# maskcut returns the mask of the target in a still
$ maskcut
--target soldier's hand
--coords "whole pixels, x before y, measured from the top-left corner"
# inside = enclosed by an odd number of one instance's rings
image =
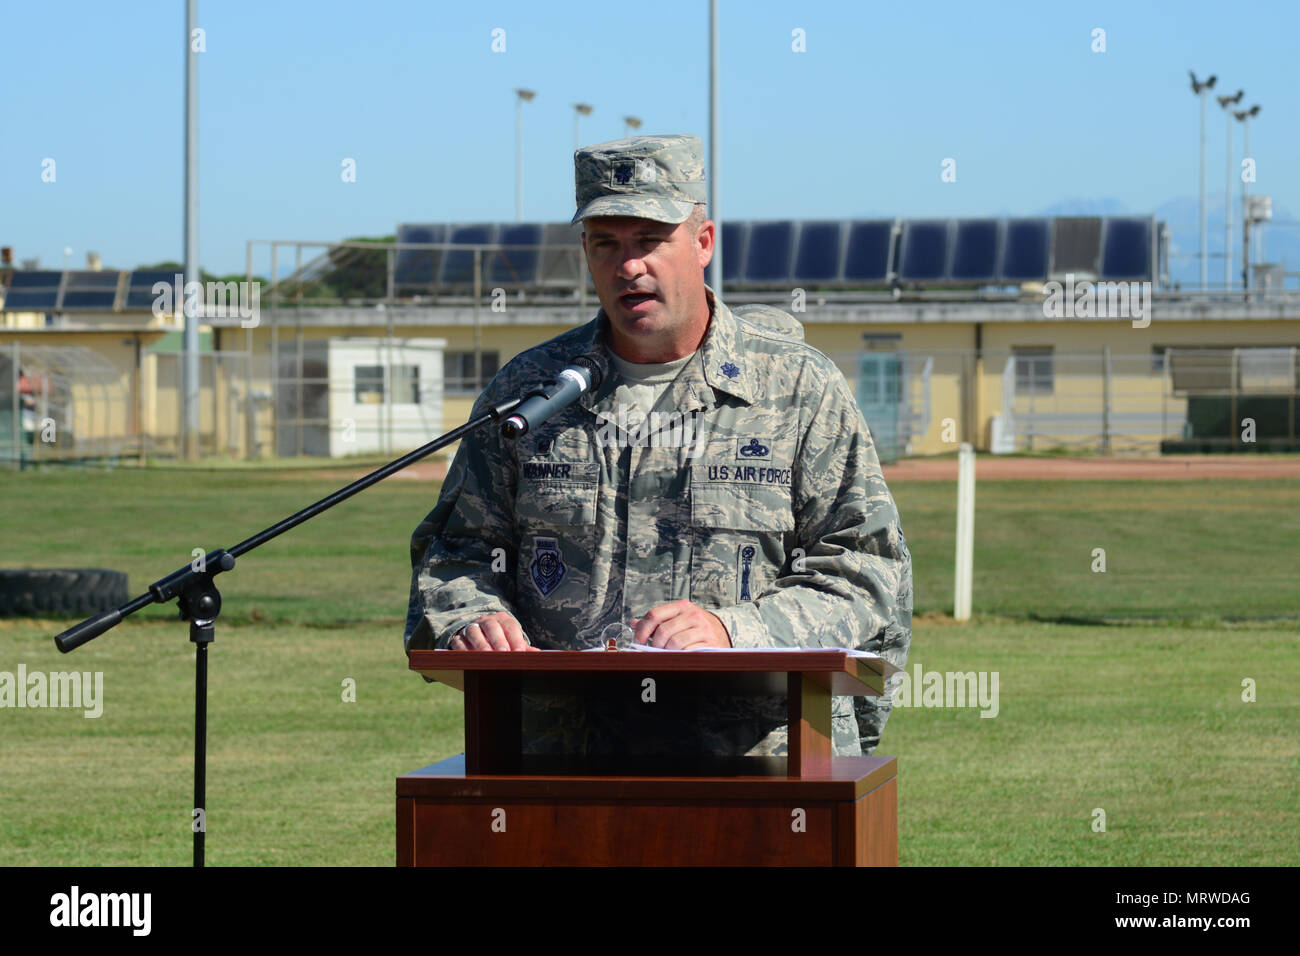
[[[703,608],[688,601],[677,601],[655,607],[642,618],[633,621],[635,642],[660,648],[677,650],[732,646],[727,630],[719,618]]]
[[[496,612],[481,617],[458,632],[449,643],[450,649],[457,650],[536,651],[522,630],[517,620],[507,612]]]

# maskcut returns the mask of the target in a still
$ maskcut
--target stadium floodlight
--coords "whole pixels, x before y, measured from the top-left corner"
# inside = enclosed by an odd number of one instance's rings
[[[1200,287],[1203,292],[1207,284],[1207,240],[1206,219],[1205,142],[1205,118],[1206,92],[1214,88],[1217,81],[1217,75],[1212,75],[1203,82],[1198,82],[1193,71],[1189,71],[1192,89],[1200,101],[1200,152],[1199,175],[1200,225]]]
[[[1225,112],[1226,132],[1227,165],[1225,173],[1225,246],[1224,250],[1225,268],[1225,292],[1231,288],[1231,237],[1232,203],[1231,194],[1232,172],[1232,113],[1231,106],[1239,104],[1244,95],[1244,90],[1239,89],[1235,95],[1222,95],[1215,97]]]
[[[584,116],[589,116],[595,107],[589,103],[575,103],[573,106],[573,152],[577,152],[579,146],[581,146],[581,140],[577,138],[577,121]]]
[[[574,120],[574,152],[576,153],[580,147],[579,130],[579,121],[581,116],[590,116],[594,108],[592,105],[583,103],[574,103],[573,107],[575,111]]]
[[[1242,267],[1243,289],[1250,290],[1251,251],[1251,231],[1253,224],[1249,209],[1249,192],[1247,179],[1243,176],[1241,186],[1241,199],[1243,214],[1243,246]],[[1260,104],[1254,104],[1249,110],[1233,111],[1233,116],[1244,125],[1243,159],[1250,159],[1249,130],[1249,120],[1260,112]]]
[[[624,127],[624,137],[628,136],[632,130],[636,130],[640,128],[642,124],[642,120],[638,117],[628,115],[623,117]]]
[[[515,88],[516,98],[516,222],[522,222],[523,218],[522,174],[523,167],[522,152],[522,104],[533,100],[536,94],[534,90]]]

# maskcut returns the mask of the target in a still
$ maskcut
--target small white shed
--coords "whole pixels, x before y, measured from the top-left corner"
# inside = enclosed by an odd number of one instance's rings
[[[279,455],[301,454],[337,457],[365,453],[402,453],[426,443],[443,432],[443,361],[446,339],[433,338],[345,337],[302,341],[302,377],[299,381],[297,347],[281,352],[277,426]]]

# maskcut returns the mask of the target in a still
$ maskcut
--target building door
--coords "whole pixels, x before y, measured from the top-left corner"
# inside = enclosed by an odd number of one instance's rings
[[[883,462],[895,462],[901,453],[899,420],[902,389],[901,358],[897,352],[868,352],[861,355],[858,379],[858,404],[873,437],[879,459]]]

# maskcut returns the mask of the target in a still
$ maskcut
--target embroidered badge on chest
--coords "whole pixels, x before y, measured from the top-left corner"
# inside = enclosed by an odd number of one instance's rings
[[[737,460],[748,461],[771,461],[771,439],[754,437],[740,437],[737,443]]]
[[[555,538],[534,537],[534,558],[530,566],[531,577],[536,588],[543,597],[548,597],[562,582],[567,572],[567,568],[564,564]]]
[[[751,545],[745,545],[740,548],[738,559],[738,568],[740,579],[740,589],[739,600],[744,601],[753,600],[752,587],[751,588],[754,559],[756,555],[756,548]]]

